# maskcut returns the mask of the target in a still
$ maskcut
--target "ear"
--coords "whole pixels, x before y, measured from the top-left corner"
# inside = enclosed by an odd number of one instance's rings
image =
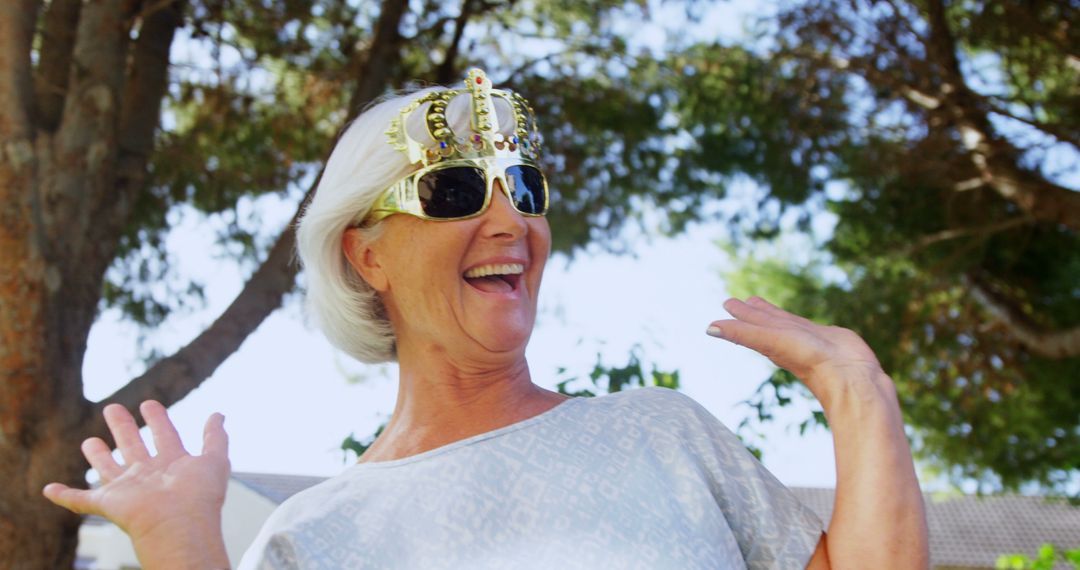
[[[388,279],[383,269],[379,263],[379,256],[372,242],[364,239],[359,228],[349,228],[344,233],[342,239],[342,249],[350,264],[365,282],[369,284],[372,288],[381,293],[388,289]]]

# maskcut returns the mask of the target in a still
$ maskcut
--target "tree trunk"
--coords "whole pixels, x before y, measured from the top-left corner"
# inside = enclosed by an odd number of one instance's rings
[[[78,446],[88,436],[108,437],[99,408],[115,400],[131,406],[151,396],[170,406],[204,381],[279,304],[294,283],[293,224],[286,228],[262,265],[227,311],[189,346],[166,358],[101,404],[84,399],[81,372],[88,334],[96,315],[104,278],[137,194],[146,188],[146,167],[168,82],[168,55],[174,32],[182,24],[183,0],[144,3],[152,8],[133,19],[131,11],[145,4],[137,0],[52,0],[45,9],[42,35],[51,39],[39,54],[36,78],[31,59],[32,40],[43,4],[38,0],[0,0],[0,484],[0,570],[71,568],[74,564],[81,518],[51,504],[40,493],[45,484],[55,481],[84,488],[87,466]],[[401,37],[397,30],[408,7],[408,0],[383,0],[372,43],[362,59],[350,108],[356,110],[384,91],[400,61]],[[141,20],[138,38],[131,43],[131,24]]]
[[[48,481],[59,480],[71,485],[85,486],[85,472],[87,467],[77,453],[72,453],[72,442],[62,437],[40,440],[38,446],[30,449],[21,449],[9,446],[0,446],[0,480],[5,482],[0,494],[0,508],[4,512],[0,519],[0,568],[33,570],[74,567],[81,517],[50,503],[41,496],[41,489]]]
[[[80,517],[49,503],[40,493],[46,482],[60,481],[73,486],[85,486],[86,463],[77,450],[92,406],[82,397],[81,380],[82,359],[100,288],[100,275],[80,276],[62,271],[43,226],[37,197],[48,193],[41,186],[53,178],[39,174],[58,168],[46,150],[53,137],[39,132],[34,145],[8,140],[8,146],[23,146],[20,161],[0,162],[0,271],[0,482],[0,568],[71,568],[74,562]]]

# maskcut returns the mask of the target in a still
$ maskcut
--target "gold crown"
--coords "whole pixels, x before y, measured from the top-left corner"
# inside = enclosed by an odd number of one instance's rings
[[[424,167],[447,160],[508,157],[538,160],[541,144],[533,110],[527,101],[517,93],[507,90],[494,89],[484,71],[473,67],[467,74],[464,89],[446,89],[428,93],[403,107],[398,117],[393,119],[386,133],[391,145],[405,154],[411,164],[421,163]],[[446,108],[453,97],[468,93],[471,97],[470,133],[457,133],[451,130],[446,118]],[[413,139],[404,127],[409,115],[428,102],[425,120],[428,133],[434,141],[434,145]],[[494,98],[501,98],[509,105],[514,117],[514,134],[508,137],[497,131]]]

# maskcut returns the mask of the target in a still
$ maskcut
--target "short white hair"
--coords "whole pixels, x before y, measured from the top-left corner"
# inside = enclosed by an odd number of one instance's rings
[[[375,103],[358,116],[343,133],[331,153],[313,198],[304,211],[297,227],[297,251],[306,276],[306,310],[333,345],[360,361],[372,364],[396,360],[396,344],[393,330],[381,297],[355,272],[342,251],[342,238],[345,231],[370,210],[381,192],[417,167],[408,163],[406,156],[389,144],[385,131],[404,106],[429,92],[445,88],[432,87],[405,94],[392,94]],[[451,99],[446,111],[448,125],[456,133],[468,133],[471,111],[469,96],[465,94]],[[426,104],[410,115],[406,128],[411,137],[434,146],[435,142],[428,133],[424,117]],[[515,125],[512,111],[498,98],[494,98],[500,132],[507,136],[513,135]],[[360,230],[365,241],[378,239],[382,225]]]

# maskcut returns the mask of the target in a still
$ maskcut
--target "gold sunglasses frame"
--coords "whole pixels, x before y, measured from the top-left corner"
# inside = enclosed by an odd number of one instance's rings
[[[492,199],[495,180],[499,180],[504,194],[506,195],[515,211],[527,217],[544,217],[550,204],[549,190],[546,176],[535,161],[522,157],[486,157],[449,160],[433,164],[406,175],[382,192],[369,212],[354,225],[368,227],[392,215],[401,213],[412,215],[421,219],[435,221],[458,221],[480,216],[489,208]],[[480,169],[484,173],[486,185],[484,202],[477,212],[466,216],[451,218],[432,217],[424,213],[417,189],[418,180],[426,174],[454,167],[471,167]],[[529,166],[535,168],[540,174],[543,181],[544,195],[544,212],[538,214],[522,212],[518,209],[506,179],[506,169],[512,166]]]

